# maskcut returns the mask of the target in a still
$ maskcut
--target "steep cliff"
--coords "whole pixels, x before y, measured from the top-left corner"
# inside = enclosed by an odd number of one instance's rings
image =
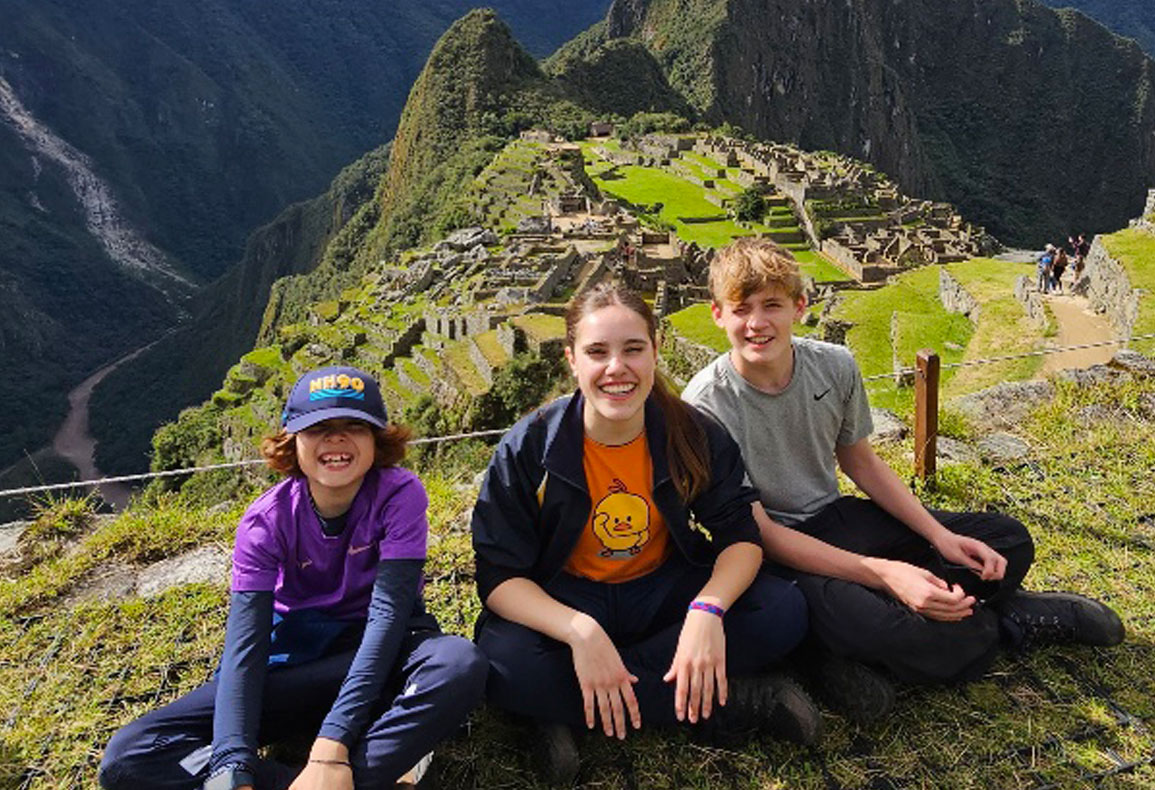
[[[438,36],[474,3],[464,0],[378,2],[374,0],[147,0],[5,0],[0,5],[0,280],[7,315],[0,320],[3,361],[37,392],[39,409],[9,410],[0,416],[0,466],[46,443],[65,408],[65,393],[99,365],[141,345],[177,323],[182,307],[141,285],[134,272],[117,263],[91,231],[92,217],[105,221],[111,215],[85,211],[68,169],[17,131],[28,120],[85,169],[84,184],[97,187],[105,204],[115,207],[116,242],[155,249],[154,258],[195,283],[208,283],[241,261],[248,235],[291,203],[321,193],[340,168],[391,137],[411,84]],[[494,0],[534,54],[544,55],[604,14],[608,0],[559,5],[541,0]],[[264,291],[253,308],[259,321]]]
[[[151,432],[185,406],[204,400],[218,385],[228,367],[258,340],[275,343],[277,327],[302,320],[310,302],[332,297],[354,281],[372,264],[455,226],[462,219],[457,203],[463,184],[483,168],[516,130],[546,121],[582,129],[593,115],[566,100],[492,10],[477,10],[456,21],[438,42],[413,86],[388,155],[375,154],[352,168],[322,197],[290,209],[250,240],[243,263],[199,301],[196,319],[185,329],[111,375],[97,391],[92,406],[101,469],[138,469],[145,465]]]
[[[1155,109],[1150,100],[1152,63],[1133,42],[1121,39],[1079,14],[1051,10],[1028,0],[906,0],[882,3],[860,0],[619,0],[610,9],[605,26],[609,37],[632,37],[645,43],[665,69],[672,84],[709,120],[732,122],[761,137],[794,141],[807,148],[830,148],[868,160],[897,179],[907,192],[954,201],[967,215],[1010,243],[1030,245],[1080,229],[1096,231],[1121,225],[1141,207],[1146,185],[1155,179]]]

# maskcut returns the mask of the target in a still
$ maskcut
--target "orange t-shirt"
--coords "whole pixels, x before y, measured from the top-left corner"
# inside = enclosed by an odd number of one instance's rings
[[[583,466],[593,505],[590,517],[565,566],[566,572],[600,582],[618,583],[641,577],[658,568],[668,557],[670,550],[669,533],[663,518],[652,500],[653,467],[644,432],[628,444],[617,446],[601,445],[587,436],[584,440]]]

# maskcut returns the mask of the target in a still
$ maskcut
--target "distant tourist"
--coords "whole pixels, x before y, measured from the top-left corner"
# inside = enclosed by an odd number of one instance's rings
[[[103,788],[186,788],[190,790],[391,787],[464,722],[483,694],[487,663],[469,640],[443,634],[421,601],[427,537],[427,495],[415,474],[399,466],[409,431],[389,422],[376,381],[355,368],[329,367],[306,373],[293,387],[283,414],[281,431],[261,445],[270,466],[287,478],[260,496],[241,517],[233,555],[232,593],[223,653],[217,677],[161,709],[150,712],[117,732],[106,749],[98,780]],[[270,741],[314,738],[305,767],[299,771],[260,756],[259,749]]]
[[[1081,232],[1075,242],[1075,249],[1073,273],[1074,280],[1077,284],[1081,279],[1085,266],[1086,258],[1089,253],[1091,244]]]
[[[495,706],[529,718],[539,725],[536,743],[542,768],[551,782],[571,785],[579,766],[572,729],[601,729],[607,737],[625,738],[628,730],[688,724],[713,734],[760,731],[808,744],[817,737],[821,718],[803,690],[783,676],[763,674],[797,645],[805,634],[806,606],[796,586],[762,569],[762,551],[750,504],[754,499],[737,447],[724,430],[673,394],[657,372],[657,320],[645,300],[622,286],[604,282],[576,299],[567,309],[565,352],[579,390],[526,416],[503,437],[493,456],[471,519],[478,589],[485,609],[477,629],[477,643],[492,662],[487,696]]]
[[[1037,260],[1038,290],[1043,293],[1048,293],[1050,289],[1052,270],[1055,254],[1055,249],[1053,245],[1048,243],[1045,247],[1043,252]]]
[[[1063,292],[1062,278],[1068,266],[1068,259],[1067,252],[1062,248],[1056,248],[1053,254],[1053,258],[1051,274],[1051,288],[1059,293]]]
[[[864,721],[882,716],[895,700],[892,679],[915,685],[976,679],[991,665],[1000,644],[1015,649],[1043,640],[1114,646],[1124,638],[1123,624],[1105,604],[1075,594],[1026,592],[1019,587],[1034,559],[1034,545],[1026,527],[1011,517],[994,512],[960,513],[927,510],[871,447],[872,420],[863,380],[847,347],[793,336],[793,323],[804,316],[807,304],[797,263],[789,253],[766,239],[739,239],[719,252],[711,262],[709,279],[714,320],[726,333],[732,347],[692,378],[682,396],[719,420],[737,441],[760,499],[755,508],[767,561],[790,568],[807,599],[816,649],[803,660],[818,691],[853,719]],[[845,473],[867,497],[840,496],[836,469]]]

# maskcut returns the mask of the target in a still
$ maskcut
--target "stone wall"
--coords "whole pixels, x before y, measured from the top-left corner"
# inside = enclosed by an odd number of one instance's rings
[[[387,355],[383,361],[383,367],[391,367],[399,357],[408,356],[413,346],[420,342],[426,327],[424,319],[419,319],[412,324],[399,336],[395,339]]]
[[[1139,291],[1132,287],[1124,267],[1109,255],[1100,238],[1096,236],[1087,259],[1084,279],[1078,286],[1085,292],[1095,312],[1104,313],[1121,339],[1130,339],[1139,310]]]
[[[1016,279],[1014,290],[1014,296],[1022,304],[1029,319],[1040,328],[1045,329],[1048,323],[1043,299],[1036,286],[1036,279],[1026,275],[1023,275]]]
[[[967,317],[972,324],[977,325],[980,317],[981,307],[977,300],[944,267],[939,269],[939,298],[944,308],[949,312],[961,314]]]
[[[494,369],[490,362],[476,342],[474,337],[466,338],[467,348],[471,360],[488,387],[492,387],[493,383]]]
[[[1144,209],[1141,216],[1131,221],[1130,226],[1137,227],[1155,231],[1155,189],[1149,189]]]
[[[708,347],[690,341],[680,336],[669,327],[667,323],[663,323],[660,359],[667,372],[679,386],[684,386],[692,376],[716,358],[720,352]]]
[[[904,370],[905,366],[898,353],[898,343],[899,321],[898,312],[894,311],[891,316],[890,327],[890,343],[892,351],[892,369],[894,376],[894,382],[897,387],[914,386],[914,373],[909,370]]]

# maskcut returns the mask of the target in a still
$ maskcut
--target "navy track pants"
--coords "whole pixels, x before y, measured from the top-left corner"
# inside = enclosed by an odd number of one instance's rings
[[[428,630],[407,633],[398,661],[389,677],[376,718],[350,752],[356,789],[389,787],[439,742],[453,733],[482,698],[488,664],[474,645],[466,639]],[[100,785],[107,790],[150,788],[154,790],[197,790],[207,778],[216,685],[215,680],[125,726],[114,735],[106,749],[100,770]],[[303,664],[269,670],[265,683],[259,739],[264,744],[314,737],[337,695],[355,652],[351,649]],[[283,790],[290,785],[297,771],[266,760],[256,767],[256,790]]]
[[[633,687],[645,728],[675,726],[674,685],[661,679],[672,663],[688,605],[708,580],[711,569],[693,567],[676,557],[649,575],[620,584],[604,584],[562,573],[544,589],[556,599],[593,617],[613,640],[627,669],[640,679]],[[478,628],[477,642],[492,664],[486,693],[490,702],[498,707],[540,721],[585,727],[584,708],[569,646],[543,634],[487,612]],[[766,670],[794,649],[806,632],[806,603],[794,583],[762,571],[725,615],[727,677],[750,675]]]

